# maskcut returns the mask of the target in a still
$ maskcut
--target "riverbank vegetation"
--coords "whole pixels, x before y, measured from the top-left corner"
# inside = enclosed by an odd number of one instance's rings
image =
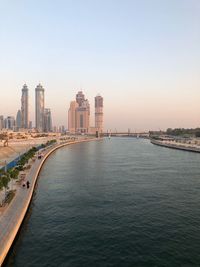
[[[175,137],[186,138],[196,138],[200,137],[200,128],[194,128],[196,129],[188,128],[190,129],[181,128],[177,128],[171,129],[173,128],[169,128],[165,131],[151,131],[149,132],[150,136],[155,136],[166,135]]]
[[[46,143],[41,145],[42,148],[45,148],[49,146],[53,145],[58,141],[55,139],[51,140],[50,140],[46,142]]]
[[[178,136],[184,136],[188,137],[186,136],[195,137],[200,137],[200,128],[191,129],[177,128],[174,129],[168,128],[166,132],[167,135]]]
[[[13,193],[13,190],[8,191],[9,189],[9,184],[13,178],[13,180],[19,179],[18,178],[20,170],[21,171],[25,170],[25,168],[28,168],[27,164],[29,161],[29,160],[33,158],[38,150],[38,148],[36,147],[32,147],[32,148],[21,156],[16,163],[16,166],[7,170],[6,167],[2,169],[0,169],[0,191],[3,190],[5,191],[3,203],[0,203],[1,206],[6,203],[7,203],[7,199],[11,199],[14,197]],[[58,141],[54,140],[50,140],[40,146],[40,149],[45,148],[50,146],[56,143]],[[9,194],[9,198],[8,197]]]

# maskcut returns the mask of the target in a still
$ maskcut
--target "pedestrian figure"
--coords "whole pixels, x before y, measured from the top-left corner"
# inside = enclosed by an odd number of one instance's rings
[[[28,181],[26,182],[27,186],[27,190],[29,188],[30,182]]]

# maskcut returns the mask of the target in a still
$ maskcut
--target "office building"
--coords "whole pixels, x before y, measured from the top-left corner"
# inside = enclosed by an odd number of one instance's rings
[[[89,132],[90,122],[90,107],[89,102],[86,98],[85,100],[85,96],[82,91],[79,91],[76,95],[76,101],[78,105],[76,109],[76,132],[79,133],[87,133]]]
[[[90,123],[90,107],[89,102],[85,97],[82,91],[79,91],[76,95],[76,101],[74,101],[70,102],[70,107],[68,111],[68,131],[73,134],[76,133],[89,133]]]
[[[71,101],[70,103],[70,107],[68,111],[68,131],[73,134],[75,133],[84,134],[95,134],[99,136],[99,135],[103,133],[103,99],[104,98],[99,95],[98,94],[95,98],[95,127],[90,127],[90,106],[89,102],[85,97],[85,96],[82,91],[79,91],[76,95],[76,101]]]
[[[52,132],[52,123],[51,110],[49,108],[45,108],[44,111],[44,132]]]
[[[103,132],[103,97],[102,97],[99,95],[98,94],[95,98],[95,125],[96,131],[99,133],[97,134],[102,134]]]
[[[86,99],[79,103],[81,103],[76,109],[76,131],[79,133],[89,133],[90,121],[90,108],[89,101]]]
[[[28,129],[29,123],[29,118],[28,101],[28,88],[26,84],[25,83],[22,89],[21,104],[21,126],[20,128]]]
[[[16,117],[16,130],[19,130],[21,128],[22,124],[22,115],[21,110],[18,110]]]
[[[40,83],[36,88],[35,91],[35,126],[36,128],[39,132],[43,132],[44,130],[44,89]]]
[[[76,110],[78,106],[78,103],[75,101],[71,101],[70,103],[70,107],[68,111],[68,131],[73,134],[76,132]]]
[[[29,121],[29,128],[31,131],[32,127],[32,121]]]
[[[0,130],[4,129],[5,128],[4,119],[3,115],[1,115],[0,118]]]
[[[15,124],[15,118],[12,116],[8,116],[5,120],[5,128],[9,130],[14,130]]]
[[[79,91],[76,95],[76,102],[77,102],[79,107],[81,107],[84,101],[85,101],[85,97],[82,91]]]

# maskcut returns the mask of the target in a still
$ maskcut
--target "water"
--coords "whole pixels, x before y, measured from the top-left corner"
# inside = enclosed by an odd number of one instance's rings
[[[58,150],[52,154],[44,166],[40,175],[37,188],[29,211],[22,228],[6,262],[5,266],[25,267],[34,266],[67,266],[72,267],[87,266],[91,267],[106,266],[134,266],[138,267],[151,266],[158,267],[162,266],[178,267],[200,266],[200,154],[169,149],[151,145],[148,140],[129,138],[113,138],[102,141],[79,144]]]

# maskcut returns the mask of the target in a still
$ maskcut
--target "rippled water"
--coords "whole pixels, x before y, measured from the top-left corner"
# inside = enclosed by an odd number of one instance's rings
[[[200,266],[200,154],[168,149],[151,145],[149,141],[131,138],[113,138],[102,141],[79,144],[61,149],[52,154],[44,166],[40,175],[35,195],[25,221],[6,263],[6,266],[26,267],[31,266],[67,266],[71,267],[88,266],[94,267],[103,266],[134,266],[138,267],[149,266],[182,266],[186,267],[193,266]]]

